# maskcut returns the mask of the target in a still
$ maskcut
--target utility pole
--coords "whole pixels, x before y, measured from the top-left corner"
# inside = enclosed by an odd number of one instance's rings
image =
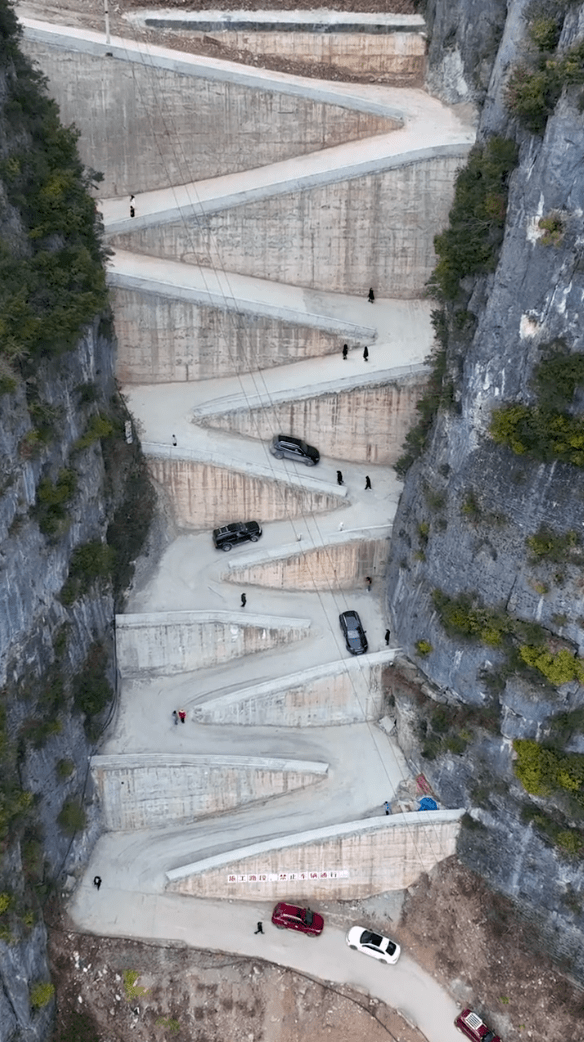
[[[111,41],[110,34],[109,15],[108,0],[104,0],[105,31],[106,37],[106,46],[110,47]]]

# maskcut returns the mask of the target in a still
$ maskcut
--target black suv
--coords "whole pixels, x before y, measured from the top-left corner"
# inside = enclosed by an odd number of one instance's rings
[[[318,450],[311,446],[301,439],[280,434],[273,437],[270,447],[271,453],[278,459],[286,458],[302,462],[308,466],[314,466],[320,461],[320,455]]]
[[[368,642],[357,611],[350,610],[340,614],[339,619],[340,624],[346,643],[347,648],[353,655],[363,654],[367,652],[368,648]]]
[[[262,534],[262,529],[256,521],[232,523],[213,531],[213,539],[215,547],[224,551],[229,551],[233,546],[246,541],[257,542]]]

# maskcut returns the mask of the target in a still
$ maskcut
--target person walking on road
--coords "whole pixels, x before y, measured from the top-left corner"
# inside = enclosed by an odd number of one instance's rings
[[[173,715],[173,720],[175,725],[178,725],[178,714],[176,710],[173,710],[172,717]]]
[[[366,345],[363,352],[363,357],[364,361],[368,361],[369,357],[369,353],[368,348]]]
[[[241,608],[245,608],[247,602],[247,598],[245,593],[241,593]]]
[[[96,875],[93,880],[93,884],[99,892],[100,886],[101,888],[102,881],[101,877],[98,875]]]
[[[176,435],[173,434],[172,437],[172,443],[173,447],[177,447],[177,440]]]
[[[337,483],[340,487],[344,484],[342,472],[339,470],[337,470]]]
[[[368,592],[372,591],[371,590],[372,582],[372,578],[368,576],[365,579],[365,583],[367,591]]]
[[[135,217],[135,205],[134,207],[135,200],[135,196],[132,194],[130,197],[130,207],[129,205],[130,212],[130,216],[131,218]]]
[[[255,929],[254,934],[263,934],[263,926],[262,921],[258,921],[256,931]]]
[[[391,811],[391,809],[389,801],[385,801],[384,807],[385,815],[390,815]]]
[[[385,632],[385,642],[386,646],[389,646],[390,640],[390,630],[388,627]]]
[[[371,490],[372,486],[370,478],[367,474],[365,480],[365,490]]]
[[[345,344],[343,345],[342,354],[343,360],[346,360],[348,356],[348,346],[349,345]]]
[[[183,709],[178,711],[178,716],[180,720],[181,723],[184,724],[186,720],[186,713]]]
[[[368,297],[368,301],[372,304],[375,300],[375,296],[373,288],[370,288],[369,290]]]

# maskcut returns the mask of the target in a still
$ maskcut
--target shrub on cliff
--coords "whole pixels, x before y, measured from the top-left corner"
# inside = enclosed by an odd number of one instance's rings
[[[529,22],[529,35],[534,46],[524,62],[514,69],[507,84],[506,101],[509,108],[523,126],[532,133],[540,135],[544,133],[548,118],[552,115],[564,88],[584,83],[584,41],[579,41],[563,53],[558,54],[556,50],[560,35],[560,21],[553,15],[540,15]]]
[[[573,795],[578,794],[584,811],[584,755],[573,753],[563,753],[546,747],[535,741],[527,739],[517,739],[512,743],[517,756],[514,767],[515,774],[521,782],[526,791],[533,795],[548,796],[563,790]]]
[[[60,595],[62,603],[69,607],[80,596],[88,592],[94,584],[98,583],[103,587],[108,585],[111,581],[112,572],[115,562],[115,554],[112,548],[98,540],[94,540],[76,547],[71,557],[68,578],[63,586]]]
[[[456,182],[454,201],[449,217],[449,227],[434,239],[438,262],[428,284],[430,292],[442,300],[454,301],[459,293],[461,280],[468,276],[494,271],[503,237],[505,223],[509,178],[517,162],[517,147],[513,141],[494,136],[482,146],[475,146],[471,152],[466,167],[459,172]]]
[[[556,533],[545,525],[541,525],[535,534],[526,538],[526,543],[531,552],[530,562],[535,563],[546,561],[557,564],[574,563],[579,564],[583,563],[580,537],[577,532],[571,530],[566,533]]]
[[[584,663],[565,647],[554,654],[546,648],[539,646],[522,645],[519,649],[520,658],[527,665],[537,670],[555,687],[575,680],[582,684],[584,683]]]
[[[557,459],[580,467],[584,465],[584,417],[573,413],[573,401],[576,388],[584,386],[584,352],[566,353],[565,345],[556,342],[547,358],[541,361],[535,369],[532,384],[536,397],[536,404],[509,403],[493,411],[490,426],[490,433],[497,443],[509,446],[513,452],[546,462]]]
[[[112,687],[107,678],[108,661],[107,652],[103,645],[96,642],[89,649],[83,668],[76,676],[73,687],[74,701],[76,707],[88,717],[99,715],[112,699],[113,695]]]
[[[395,463],[396,474],[403,477],[411,465],[421,454],[425,446],[436,415],[441,405],[445,406],[452,402],[453,389],[447,378],[446,363],[446,347],[447,341],[446,318],[444,310],[432,310],[431,319],[435,334],[436,342],[433,352],[425,359],[425,363],[431,367],[426,390],[415,406],[420,418],[407,434],[403,445],[404,453]]]
[[[87,823],[87,818],[84,809],[78,799],[70,798],[64,802],[61,810],[57,818],[57,823],[66,835],[74,836],[76,832],[84,829]]]

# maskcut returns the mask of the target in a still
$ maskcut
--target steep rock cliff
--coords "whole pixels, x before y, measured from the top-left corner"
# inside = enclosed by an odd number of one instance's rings
[[[512,899],[544,931],[552,949],[578,977],[583,978],[581,873],[584,842],[583,738],[584,675],[578,662],[584,646],[584,471],[577,453],[583,404],[582,378],[584,270],[581,244],[584,239],[584,125],[581,113],[583,65],[579,51],[573,77],[552,85],[560,97],[549,118],[540,105],[542,133],[530,133],[510,109],[506,85],[516,65],[566,71],[561,59],[583,39],[584,15],[580,4],[550,5],[545,13],[558,24],[557,50],[542,57],[534,46],[534,9],[510,1],[479,125],[480,143],[495,134],[518,141],[520,161],[510,178],[504,237],[494,272],[464,277],[446,302],[439,327],[442,346],[442,400],[422,454],[409,468],[394,528],[389,573],[389,603],[398,642],[418,668],[417,679],[406,664],[397,677],[394,690],[400,739],[448,803],[473,808],[460,842],[460,856]],[[436,60],[429,81],[447,94],[448,76],[440,34],[456,21],[460,69],[477,67],[477,24],[471,32],[473,5],[462,0],[459,4],[437,4],[431,52]],[[486,3],[482,19],[494,21],[502,5]],[[503,406],[498,442],[490,427]]]
[[[42,81],[19,52],[15,18],[5,0],[0,4],[0,1042],[19,1039],[36,1042],[50,1037],[53,1006],[46,951],[45,914],[51,894],[68,886],[78,864],[84,861],[100,827],[88,776],[88,759],[114,705],[113,605],[121,600],[149,522],[153,498],[141,454],[113,376],[114,345],[109,318],[98,219],[89,189],[93,176],[83,170],[76,152],[75,135],[60,126],[56,106],[45,96]]]

